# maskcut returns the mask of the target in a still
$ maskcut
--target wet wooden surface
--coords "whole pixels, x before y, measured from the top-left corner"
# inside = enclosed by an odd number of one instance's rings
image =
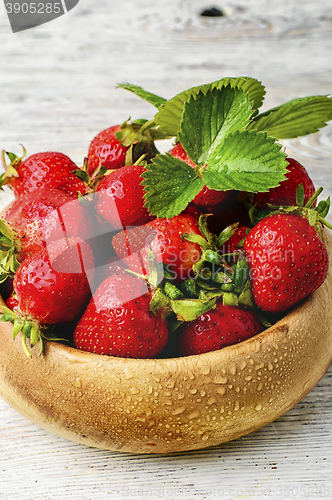
[[[265,109],[296,97],[330,93],[332,81],[332,5],[330,0],[311,1],[305,0],[281,1],[263,0],[215,2],[168,0],[155,2],[127,0],[120,2],[81,0],[78,6],[65,16],[43,26],[13,35],[2,2],[0,6],[0,148],[20,153],[20,144],[24,144],[29,153],[45,150],[61,150],[80,164],[93,136],[104,128],[131,118],[152,118],[154,111],[152,107],[125,91],[115,89],[117,82],[129,81],[167,98],[188,87],[228,76],[248,75],[261,80],[267,89]],[[331,436],[332,426],[332,373],[331,368],[314,390],[286,415],[255,433],[230,443],[210,449],[173,455],[139,456],[101,451],[74,444],[47,433],[25,419],[0,400],[0,499],[23,500],[67,498],[80,499],[169,498],[197,499],[218,498],[225,500],[251,498],[284,500],[301,498],[314,499],[332,498]],[[309,171],[317,187],[323,185],[326,196],[332,194],[332,125],[317,134],[291,141],[283,141],[288,153],[303,163]],[[218,18],[201,17],[199,12],[212,5],[221,8],[226,15]],[[3,192],[0,205],[6,205],[11,196]]]

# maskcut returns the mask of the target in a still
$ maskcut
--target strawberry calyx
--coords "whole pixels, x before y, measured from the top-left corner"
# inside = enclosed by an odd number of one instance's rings
[[[88,158],[85,156],[82,168],[77,169],[72,172],[74,174],[81,180],[86,184],[87,190],[86,194],[90,194],[96,191],[99,184],[104,177],[113,171],[113,169],[109,169],[105,168],[102,164],[101,158],[99,164],[91,176],[88,172]]]
[[[13,278],[20,264],[20,263],[17,259],[17,255],[19,254],[21,245],[19,240],[13,230],[4,219],[0,218],[0,283],[2,283],[9,277]]]
[[[176,285],[172,276],[165,268],[163,272],[163,278],[158,286],[152,291],[152,298],[150,304],[150,310],[156,313],[163,308],[163,315],[167,317],[171,333],[183,322],[192,321],[216,306],[217,301],[221,300],[224,305],[231,305],[242,306],[251,308],[255,307],[251,291],[251,286],[249,278],[249,265],[244,254],[240,249],[230,254],[222,254],[220,248],[236,231],[238,224],[233,224],[222,231],[219,236],[210,232],[207,225],[207,215],[202,215],[199,220],[199,224],[203,236],[186,232],[182,235],[183,239],[199,244],[202,249],[201,259],[192,266],[193,276]],[[230,255],[234,258],[232,266],[226,260]]]
[[[202,215],[199,220],[200,229],[205,238],[203,242],[195,241],[202,246],[202,253],[201,258],[198,262],[194,264],[193,269],[195,276],[193,280],[198,289],[198,295],[205,298],[218,297],[222,297],[224,304],[231,305],[237,305],[241,304],[249,307],[253,306],[253,303],[250,291],[249,270],[249,265],[245,258],[244,254],[240,248],[231,253],[223,253],[221,249],[229,239],[233,236],[239,225],[237,222],[227,227],[217,236],[209,231],[207,223],[207,215]],[[196,236],[185,234],[184,238],[191,238]],[[233,260],[232,266],[229,262],[231,256]],[[190,283],[191,291],[193,291],[193,285]]]
[[[145,280],[150,291],[151,295],[149,310],[156,315],[160,312],[163,319],[168,320],[170,331],[174,331],[174,324],[179,324],[185,321],[191,321],[195,319],[212,308],[216,302],[216,298],[209,298],[201,296],[187,294],[185,288],[181,289],[173,283],[174,280],[172,274],[167,271],[166,266],[158,262],[151,248],[148,248],[148,270],[144,275],[128,269],[125,270],[130,274]]]
[[[18,173],[17,170],[26,156],[27,152],[24,146],[21,144],[23,151],[22,157],[20,157],[13,153],[2,150],[1,153],[1,160],[3,167],[6,171],[0,175],[0,190],[5,185],[9,183],[12,177],[18,177]],[[8,157],[10,163],[7,163],[6,156]]]
[[[58,338],[52,334],[54,327],[52,326],[41,326],[40,323],[30,316],[23,313],[18,310],[14,311],[7,307],[0,304],[0,310],[2,314],[1,321],[5,322],[10,321],[13,325],[12,332],[12,336],[14,340],[21,331],[22,333],[22,343],[23,349],[28,358],[33,358],[27,344],[27,339],[30,339],[30,346],[33,347],[39,342],[40,346],[40,354],[42,354],[44,347],[43,339],[53,341],[65,341],[66,339]]]
[[[116,137],[123,146],[128,147],[126,155],[125,166],[133,164],[143,155],[148,163],[159,153],[155,145],[155,140],[164,138],[164,135],[159,133],[155,125],[155,120],[137,119],[131,122],[128,119],[120,125],[120,131],[116,132]]]
[[[254,225],[258,222],[266,217],[277,214],[291,214],[300,215],[308,220],[311,226],[314,226],[320,236],[323,225],[332,230],[332,225],[326,220],[326,216],[328,215],[330,207],[330,196],[325,200],[321,200],[315,207],[316,200],[323,191],[322,187],[318,188],[308,201],[304,204],[304,190],[302,182],[298,187],[296,193],[296,204],[291,206],[279,206],[268,204],[269,210],[256,210],[254,205],[247,204],[251,221]]]
[[[72,172],[74,174],[81,180],[85,183],[86,187],[86,195],[96,192],[97,189],[101,181],[108,175],[118,169],[108,169],[103,166],[101,157],[98,166],[91,176],[88,172],[89,167],[88,164],[89,159],[85,156],[82,168],[77,169]],[[127,165],[146,165],[146,154],[142,154],[134,163],[130,163]],[[83,197],[85,195],[79,195],[79,197]]]

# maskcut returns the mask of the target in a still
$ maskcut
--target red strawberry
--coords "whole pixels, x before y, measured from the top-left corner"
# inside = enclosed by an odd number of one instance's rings
[[[113,275],[103,281],[95,293],[86,310],[77,325],[74,334],[75,347],[86,351],[115,356],[139,358],[152,358],[158,356],[165,346],[168,338],[168,329],[165,321],[161,316],[161,312],[156,315],[149,311],[151,295],[147,288],[145,281],[130,275],[125,276],[121,273],[120,275]]]
[[[89,272],[89,279],[92,280],[94,263],[92,252],[86,243],[79,238],[72,237],[54,242],[44,249],[29,257],[21,264],[16,273],[14,280],[14,288],[17,298],[20,312],[30,317],[41,325],[59,324],[71,321],[82,314],[91,297],[91,292],[87,272]]]
[[[13,292],[8,298],[6,301],[6,304],[8,308],[14,311],[18,309],[18,301],[16,296]]]
[[[0,232],[10,238],[15,249],[15,258],[21,263],[28,256],[44,248],[46,244],[66,236],[79,236],[83,239],[89,239],[94,235],[95,221],[92,210],[78,200],[75,196],[56,189],[41,189],[21,196],[15,200],[2,217],[6,224],[0,220]]]
[[[98,185],[96,199],[96,211],[100,217],[114,228],[119,229],[129,226],[138,226],[146,223],[154,218],[144,206],[144,201],[143,197],[144,193],[143,186],[141,186],[142,178],[141,176],[145,169],[143,166],[135,165],[130,165],[112,172],[103,179]]]
[[[287,158],[288,164],[287,170],[289,171],[286,175],[286,180],[282,181],[277,187],[271,189],[267,192],[260,193],[256,193],[253,198],[253,204],[256,204],[256,209],[269,209],[268,204],[288,206],[292,206],[297,204],[296,193],[298,186],[302,183],[304,190],[304,204],[315,194],[315,188],[313,182],[305,168],[297,161],[291,158]]]
[[[115,125],[104,130],[95,136],[90,144],[88,154],[88,173],[91,177],[95,170],[99,167],[100,163],[107,169],[116,169],[125,166],[126,153],[129,147],[121,145],[116,137],[116,133],[121,131],[120,125]]]
[[[113,258],[110,259],[109,262],[99,266],[96,265],[95,272],[94,287],[93,285],[92,293],[94,293],[101,283],[107,278],[116,274],[116,275],[123,274],[124,276],[128,276],[128,273],[125,267],[116,255],[112,246],[111,251],[113,251]],[[95,262],[96,264],[96,257]]]
[[[150,245],[156,259],[159,263],[163,262],[166,266],[167,271],[172,275],[175,280],[181,281],[186,279],[191,276],[192,266],[200,259],[201,253],[201,248],[198,244],[182,239],[182,235],[186,233],[190,233],[202,236],[198,222],[195,218],[187,214],[181,214],[170,219],[155,219],[151,221],[144,226],[121,232],[114,236],[112,243],[116,253],[121,259],[125,259],[127,266],[139,272],[141,271],[135,267],[140,264],[148,274],[148,246]]]
[[[274,214],[262,220],[252,228],[245,240],[244,249],[250,268],[253,297],[257,305],[265,311],[274,312],[282,312],[293,306],[313,292],[321,285],[327,276],[328,268],[328,255],[325,245],[314,227],[310,225],[306,218],[295,214]]]
[[[205,211],[205,213],[219,211],[223,209],[226,210],[228,204],[231,204],[233,199],[237,193],[231,190],[229,191],[222,191],[212,190],[204,186],[200,192],[196,196],[189,205],[189,207],[193,205],[197,209]],[[183,147],[180,142],[178,143],[168,152],[173,156],[183,161],[192,167],[196,167],[195,163],[189,158]]]
[[[203,314],[194,321],[184,323],[174,335],[172,342],[175,356],[185,356],[204,353],[218,349],[241,342],[254,336],[263,330],[262,326],[256,315],[253,311],[234,306],[228,306],[218,302],[215,308]]]
[[[84,194],[86,191],[86,185],[72,172],[78,169],[77,165],[67,156],[61,153],[55,152],[44,152],[34,154],[23,160],[9,153],[11,159],[15,157],[10,165],[6,166],[7,170],[0,180],[0,185],[8,184],[13,191],[16,197],[41,189],[59,189],[77,197],[79,193]]]
[[[178,142],[169,152],[171,155],[183,161],[189,165],[193,168],[195,168],[196,164],[190,159],[180,142]]]
[[[91,297],[90,283],[93,279],[94,269],[94,262],[92,253],[88,245],[78,238],[64,238],[49,245],[48,249],[44,249],[29,257],[19,266],[14,279],[14,290],[17,302],[13,298],[9,299],[7,306],[2,306],[2,320],[13,322],[12,334],[14,339],[21,330],[23,347],[26,354],[31,357],[26,341],[29,337],[32,348],[39,340],[42,352],[43,348],[43,337],[47,338],[56,340],[57,334],[50,329],[57,325],[68,324],[78,318],[83,312]],[[49,333],[46,337],[45,332]]]

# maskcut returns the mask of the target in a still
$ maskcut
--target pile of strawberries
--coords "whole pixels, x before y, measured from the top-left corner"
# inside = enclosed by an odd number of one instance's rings
[[[0,182],[12,189],[15,199],[0,219],[0,270],[1,292],[6,301],[1,320],[13,322],[13,337],[22,332],[24,351],[31,356],[27,341],[33,346],[44,339],[56,339],[65,335],[76,348],[105,355],[141,358],[184,356],[216,350],[248,339],[271,325],[319,287],[326,278],[329,264],[327,250],[322,238],[322,230],[329,207],[329,200],[316,202],[321,190],[316,191],[305,168],[298,161],[286,157],[271,139],[268,128],[261,131],[256,109],[250,107],[245,127],[235,121],[236,98],[257,104],[257,97],[248,84],[259,86],[253,79],[222,79],[207,89],[192,89],[182,98],[184,109],[177,132],[167,129],[158,115],[170,102],[128,84],[123,86],[157,106],[158,112],[154,120],[139,120],[110,127],[93,138],[81,169],[62,153],[46,152],[21,157],[3,152],[2,157],[5,170]],[[222,189],[220,185],[227,177],[233,156],[224,169],[208,166],[220,157],[219,148],[225,151],[231,140],[239,140],[239,135],[249,141],[257,140],[257,149],[263,143],[280,167],[277,180],[272,180],[269,189],[259,180],[257,192],[248,180],[248,189],[243,189],[242,181]],[[204,128],[185,134],[191,120],[196,123],[194,105],[208,110],[211,102],[223,107],[223,121],[218,114],[214,143],[208,143],[209,156],[190,144],[206,132]],[[174,138],[175,146],[163,156],[157,150],[155,140]],[[226,120],[234,119],[234,130],[220,138]],[[242,170],[235,167],[234,179]],[[177,171],[185,174],[176,180]],[[276,174],[272,166],[271,179]]]

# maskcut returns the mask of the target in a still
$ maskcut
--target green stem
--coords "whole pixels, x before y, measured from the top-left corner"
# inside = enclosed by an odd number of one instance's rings
[[[318,188],[316,192],[311,197],[307,202],[305,206],[305,208],[310,208],[312,207],[315,200],[316,200],[323,190],[323,188],[321,187],[319,188]]]
[[[22,341],[23,349],[26,355],[30,358],[32,358],[32,356],[27,346],[26,339],[26,337],[23,333],[22,336]]]
[[[150,120],[145,123],[141,126],[140,131],[141,133],[145,133],[143,132],[148,128],[150,128],[155,125],[155,120],[154,118]]]

